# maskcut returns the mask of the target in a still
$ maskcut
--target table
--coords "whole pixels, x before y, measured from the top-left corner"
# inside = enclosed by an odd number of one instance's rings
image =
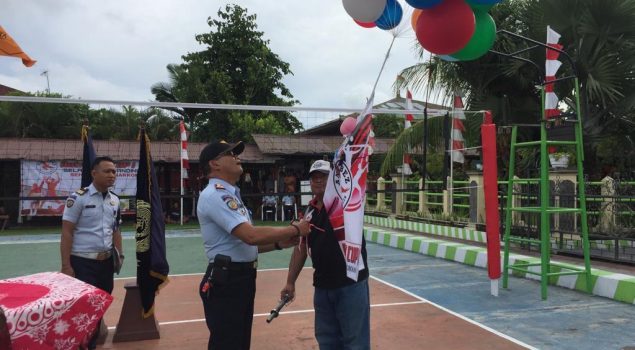
[[[86,343],[89,337],[97,327],[100,320],[112,302],[112,296],[102,290],[59,272],[46,272],[8,279],[0,280],[0,305],[4,310],[7,320],[7,328],[11,338],[13,350],[26,349],[53,349],[57,350],[76,349],[82,344]]]

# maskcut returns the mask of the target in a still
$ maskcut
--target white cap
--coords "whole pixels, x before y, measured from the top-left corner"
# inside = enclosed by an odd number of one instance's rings
[[[309,172],[309,177],[313,172],[318,171],[327,174],[330,172],[330,163],[324,160],[316,160],[312,165]]]

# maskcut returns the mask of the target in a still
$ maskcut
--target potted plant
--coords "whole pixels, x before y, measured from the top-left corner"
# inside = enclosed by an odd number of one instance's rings
[[[562,168],[566,168],[575,161],[574,151],[572,147],[563,147],[559,150],[554,147],[549,147],[549,158],[551,166],[555,169]]]

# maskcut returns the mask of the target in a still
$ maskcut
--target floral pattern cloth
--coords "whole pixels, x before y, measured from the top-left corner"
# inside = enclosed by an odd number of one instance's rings
[[[11,338],[13,349],[52,349],[56,350],[77,349],[80,345],[84,345],[98,326],[100,320],[112,302],[112,296],[104,291],[74,278],[58,272],[45,272],[36,274],[8,279],[0,280],[0,305],[3,309],[7,319],[7,328]]]

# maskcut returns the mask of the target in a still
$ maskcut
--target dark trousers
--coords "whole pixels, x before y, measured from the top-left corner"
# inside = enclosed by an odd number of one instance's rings
[[[71,265],[75,273],[75,277],[80,280],[91,285],[101,289],[111,294],[113,289],[114,281],[114,274],[113,257],[101,261],[79,257],[71,255],[70,258]],[[99,335],[100,320],[94,335],[90,340],[88,346],[89,349],[96,349],[96,342]]]
[[[209,265],[200,285],[199,291],[203,304],[206,321],[210,334],[208,349],[223,350],[233,349],[242,350],[248,350],[250,345],[256,286],[256,269],[242,270],[230,270],[227,283],[212,285],[205,294],[201,289],[208,279],[213,265]]]
[[[283,208],[283,209],[285,213],[285,220],[293,220],[295,219],[294,206],[285,205]]]

